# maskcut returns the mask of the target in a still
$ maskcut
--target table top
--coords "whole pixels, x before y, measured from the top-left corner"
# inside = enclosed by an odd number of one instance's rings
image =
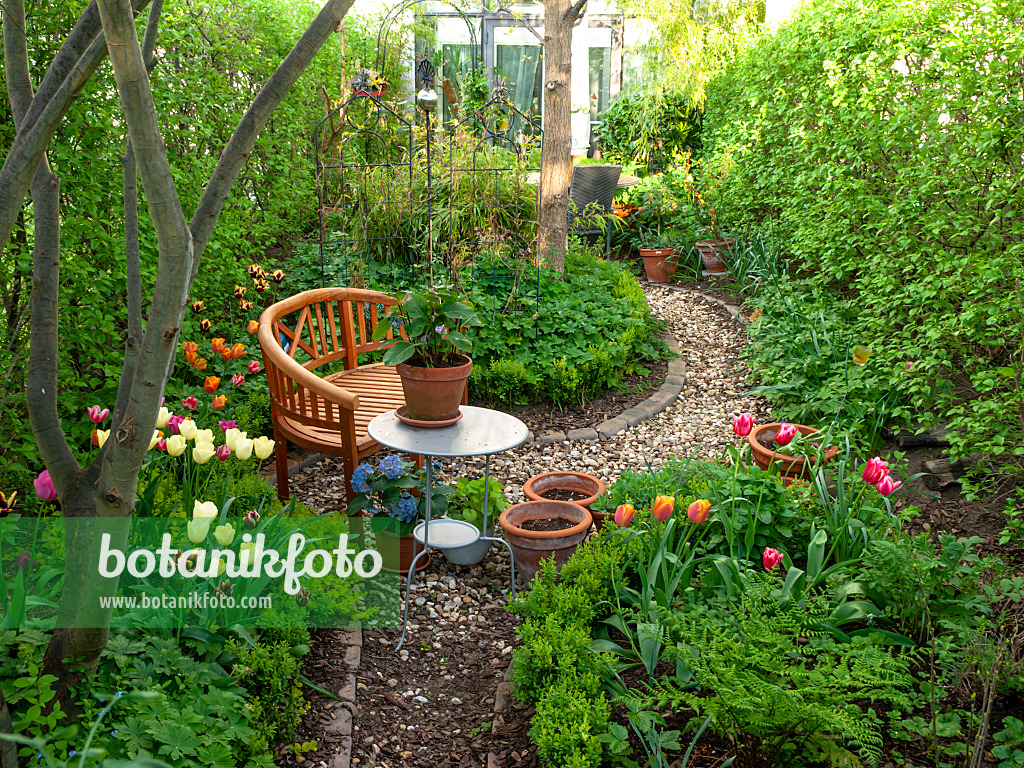
[[[639,177],[630,175],[620,175],[619,179],[617,183],[617,188],[625,188],[637,185],[641,180]]]
[[[528,430],[525,424],[513,416],[499,411],[473,406],[461,405],[463,418],[451,426],[440,428],[424,428],[408,425],[398,420],[394,411],[389,411],[374,418],[367,426],[367,433],[375,441],[394,450],[435,457],[458,457],[486,455],[505,451],[524,443],[528,436]]]

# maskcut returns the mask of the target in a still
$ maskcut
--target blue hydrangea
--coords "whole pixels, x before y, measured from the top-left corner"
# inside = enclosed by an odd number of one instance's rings
[[[384,458],[379,462],[378,469],[388,480],[398,480],[404,473],[401,460],[398,455],[393,454]]]
[[[353,473],[352,478],[352,487],[357,493],[364,494],[371,492],[371,487],[367,481],[373,470],[369,464],[363,463],[358,466]]]
[[[418,504],[417,499],[407,493],[403,493],[400,498],[392,513],[393,516],[398,518],[404,523],[411,522],[416,516],[418,508]]]

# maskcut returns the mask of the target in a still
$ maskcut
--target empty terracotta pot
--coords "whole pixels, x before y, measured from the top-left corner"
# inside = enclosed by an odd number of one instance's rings
[[[550,492],[560,490],[573,492],[585,497],[570,502],[587,508],[593,516],[595,525],[600,529],[609,513],[595,512],[591,507],[598,497],[606,492],[606,486],[599,478],[582,472],[562,471],[553,471],[539,474],[530,478],[524,485],[524,495],[531,500],[537,501],[556,500],[545,497]]]
[[[516,569],[524,583],[530,583],[538,570],[542,560],[553,557],[559,571],[586,536],[593,521],[591,514],[586,508],[569,502],[555,501],[528,501],[507,507],[500,515],[499,522],[513,551]],[[573,523],[572,527],[557,531],[530,531],[519,527],[528,520],[543,520],[552,518],[563,519]]]

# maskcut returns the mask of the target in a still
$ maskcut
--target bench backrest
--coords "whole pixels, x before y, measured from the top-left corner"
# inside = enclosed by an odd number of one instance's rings
[[[360,355],[389,347],[397,341],[393,330],[389,330],[386,339],[374,341],[371,333],[377,322],[390,314],[397,301],[386,294],[368,290],[344,288],[324,288],[304,292],[275,303],[263,312],[259,321],[259,338],[274,409],[306,424],[333,426],[339,423],[338,405],[325,399],[324,393],[339,391],[312,372],[322,366],[337,362],[346,370],[358,367]],[[350,410],[358,406],[357,398],[343,398],[344,406]]]

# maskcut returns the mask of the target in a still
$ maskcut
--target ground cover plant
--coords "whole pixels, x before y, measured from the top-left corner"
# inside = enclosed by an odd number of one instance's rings
[[[939,0],[923,3],[852,3],[824,0],[802,5],[790,21],[757,39],[711,82],[704,120],[704,170],[728,176],[710,200],[728,226],[750,225],[790,258],[802,282],[785,306],[762,308],[783,338],[793,304],[808,304],[820,339],[824,332],[871,347],[884,365],[879,371],[901,392],[889,415],[914,426],[940,421],[950,424],[955,455],[979,454],[990,471],[1019,475],[1024,465],[1022,378],[1024,325],[1021,190],[1017,180],[1021,154],[1020,112],[1016,106],[1022,48],[1016,4],[1001,2],[977,7]],[[822,353],[824,365],[841,364],[844,343]],[[769,381],[785,386],[796,374],[784,360],[783,371]]]

